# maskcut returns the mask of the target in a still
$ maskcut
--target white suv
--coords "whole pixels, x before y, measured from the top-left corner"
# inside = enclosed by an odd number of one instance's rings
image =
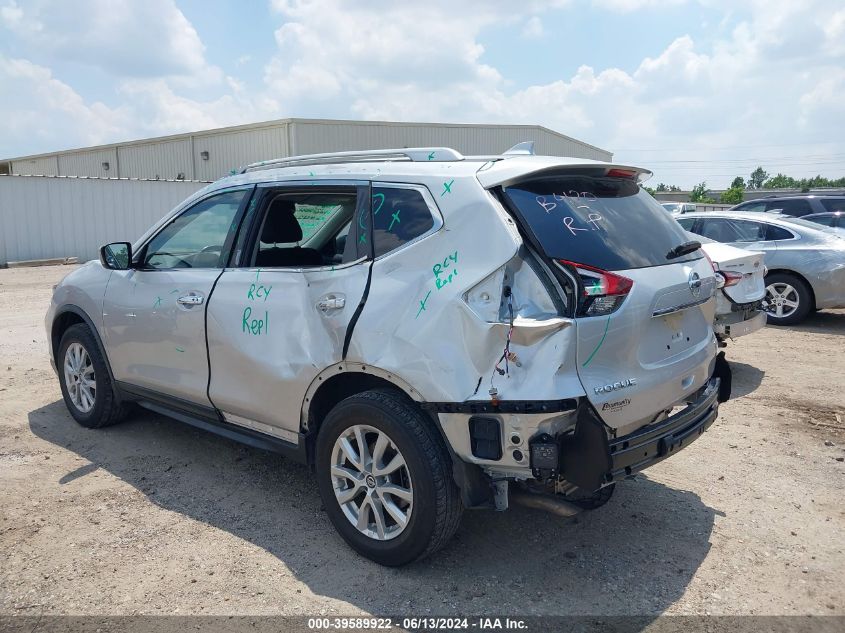
[[[668,456],[697,438],[717,417],[720,372],[729,371],[717,358],[713,329],[715,277],[711,265],[676,222],[638,184],[645,170],[579,159],[535,156],[523,148],[494,157],[466,157],[444,147],[294,157],[252,165],[197,192],[134,243],[113,243],[57,285],[46,319],[51,351],[70,414],[85,427],[101,427],[118,421],[132,403],[249,444],[293,456],[313,467],[328,516],[351,547],[381,564],[400,565],[437,551],[455,531],[463,508],[507,508],[509,500],[568,514],[606,502],[616,482]]]

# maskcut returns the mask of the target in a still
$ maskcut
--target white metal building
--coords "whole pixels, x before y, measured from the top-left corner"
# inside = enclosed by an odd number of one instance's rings
[[[113,178],[165,179],[212,181],[248,163],[296,155],[335,151],[434,146],[451,147],[464,154],[498,154],[520,142],[535,141],[536,154],[567,156],[610,161],[613,157],[610,152],[537,125],[450,124],[302,119],[284,119],[265,122],[93,147],[5,159],[0,159],[0,174],[42,175]]]
[[[193,181],[160,181],[62,177],[14,176],[0,176],[0,269],[10,262],[55,258],[76,257],[83,261],[97,257],[99,246],[113,241],[134,240],[179,203],[206,184]]]

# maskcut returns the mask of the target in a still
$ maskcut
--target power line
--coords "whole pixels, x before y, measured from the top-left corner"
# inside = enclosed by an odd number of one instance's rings
[[[647,159],[651,164],[658,163],[710,163],[714,164],[735,163],[758,163],[773,162],[787,160],[820,160],[825,161],[829,160],[837,161],[841,159],[845,159],[845,153],[836,153],[838,154],[820,155],[792,156],[774,157],[756,157],[728,159]]]
[[[833,141],[828,140],[826,141],[775,144],[754,145],[734,146],[726,146],[702,148],[698,147],[686,149],[668,148],[631,148],[617,149],[616,152],[622,152],[626,151],[635,152],[648,152],[685,151],[689,152],[700,151],[722,151],[734,149],[747,149],[771,147],[786,147],[816,145],[821,145],[842,144],[845,140]]]

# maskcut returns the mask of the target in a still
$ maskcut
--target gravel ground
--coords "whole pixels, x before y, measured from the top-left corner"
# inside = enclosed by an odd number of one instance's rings
[[[734,370],[734,396],[711,429],[691,447],[618,488],[610,504],[568,520],[517,507],[505,513],[467,512],[455,540],[434,558],[400,569],[385,569],[355,555],[338,537],[321,508],[317,489],[305,467],[142,411],[121,425],[94,432],[78,426],[67,413],[47,356],[43,317],[52,287],[71,268],[0,269],[0,614],[441,614],[764,614],[845,614],[845,504],[842,497],[845,449],[845,311],[821,311],[796,328],[770,328],[729,345],[727,353]]]

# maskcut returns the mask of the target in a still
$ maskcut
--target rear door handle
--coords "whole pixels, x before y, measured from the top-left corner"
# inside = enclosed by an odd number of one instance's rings
[[[188,306],[196,305],[200,305],[204,302],[204,297],[199,295],[185,295],[177,299],[177,303]]]

